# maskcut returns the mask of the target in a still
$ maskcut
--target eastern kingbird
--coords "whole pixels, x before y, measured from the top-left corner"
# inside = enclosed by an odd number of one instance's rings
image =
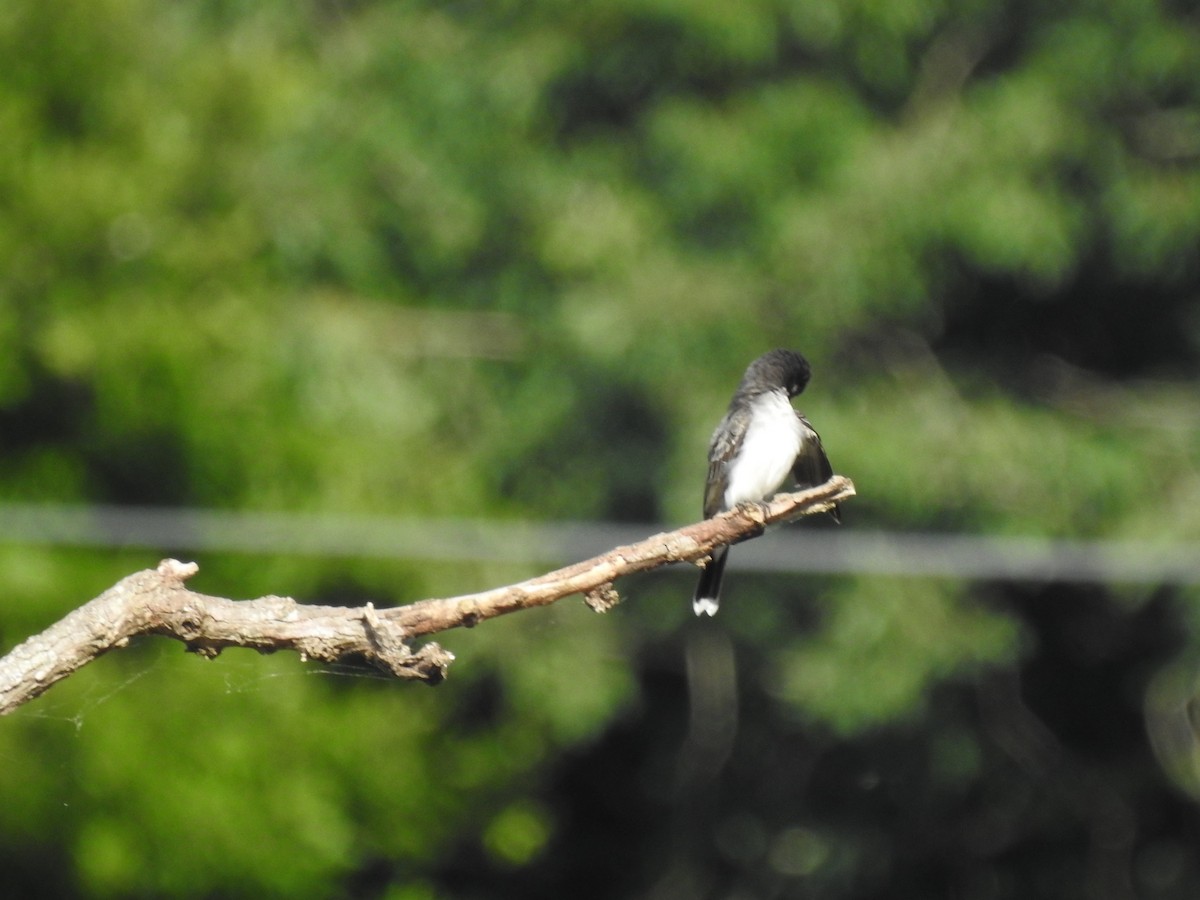
[[[767,500],[781,487],[790,472],[798,489],[824,484],[833,474],[819,437],[806,418],[794,409],[789,400],[803,391],[810,378],[810,365],[800,354],[784,349],[775,349],[756,359],[747,369],[725,415],[712,436],[709,451],[709,465],[704,501],[704,516],[708,519],[741,503]],[[721,584],[729,547],[724,545],[714,551],[710,562],[703,570],[692,602],[695,615],[716,615]],[[836,522],[841,520],[836,505],[829,512]]]

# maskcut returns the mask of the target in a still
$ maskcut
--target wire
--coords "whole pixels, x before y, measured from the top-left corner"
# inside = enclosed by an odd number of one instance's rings
[[[337,557],[402,559],[475,563],[561,563],[586,558],[663,531],[665,526],[606,523],[453,520],[222,511],[181,508],[0,504],[0,542],[41,546],[151,549],[170,553],[207,551]],[[777,573],[865,574],[1047,581],[1200,583],[1200,546],[1175,543],[982,536],[794,527],[775,531],[737,547],[737,565],[740,570]]]

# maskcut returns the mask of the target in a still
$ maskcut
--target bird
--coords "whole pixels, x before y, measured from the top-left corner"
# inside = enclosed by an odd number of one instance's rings
[[[725,414],[712,435],[708,455],[708,469],[703,508],[706,519],[744,503],[767,500],[791,477],[798,489],[822,484],[834,474],[819,436],[806,417],[795,410],[789,401],[804,390],[812,376],[809,364],[801,354],[787,349],[774,349],[757,358],[747,368]],[[716,548],[702,572],[692,601],[695,614],[713,616],[719,608],[721,584],[729,549],[727,545]],[[840,522],[840,511],[835,504],[829,511],[835,522]]]

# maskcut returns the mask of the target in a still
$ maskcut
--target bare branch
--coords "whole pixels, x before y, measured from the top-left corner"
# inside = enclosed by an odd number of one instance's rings
[[[184,582],[198,571],[198,565],[165,559],[157,568],[134,573],[0,659],[0,715],[10,713],[105,652],[125,646],[132,637],[156,634],[178,639],[191,651],[212,659],[227,647],[248,647],[264,652],[293,649],[304,659],[335,662],[358,657],[397,677],[440,683],[454,655],[431,642],[414,649],[411,640],[523,609],[547,605],[569,595],[583,594],[590,607],[602,613],[620,600],[612,583],[620,577],[682,561],[702,563],[715,547],[758,536],[764,526],[823,511],[855,494],[852,482],[836,475],[825,484],[805,491],[780,495],[762,504],[744,505],[706,521],[661,534],[517,584],[453,598],[426,600],[391,609],[334,607],[299,604],[290,598],[273,596],[237,601],[200,594],[186,588]]]

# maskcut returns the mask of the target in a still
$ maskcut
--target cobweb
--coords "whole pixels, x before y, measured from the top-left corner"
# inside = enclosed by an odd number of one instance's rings
[[[270,690],[272,685],[283,679],[297,678],[348,679],[395,682],[395,678],[364,665],[304,663],[293,653],[282,653],[275,659],[251,651],[227,650],[212,661],[185,654],[176,643],[146,638],[145,646],[134,645],[95,660],[52,687],[43,695],[11,712],[6,718],[13,720],[40,720],[65,723],[77,733],[82,732],[91,717],[115,699],[135,692],[144,681],[148,686],[158,679],[197,678],[218,690],[228,696],[252,694]],[[179,663],[180,656],[197,668],[198,672],[187,672]],[[155,690],[160,693],[163,685],[155,684]]]

